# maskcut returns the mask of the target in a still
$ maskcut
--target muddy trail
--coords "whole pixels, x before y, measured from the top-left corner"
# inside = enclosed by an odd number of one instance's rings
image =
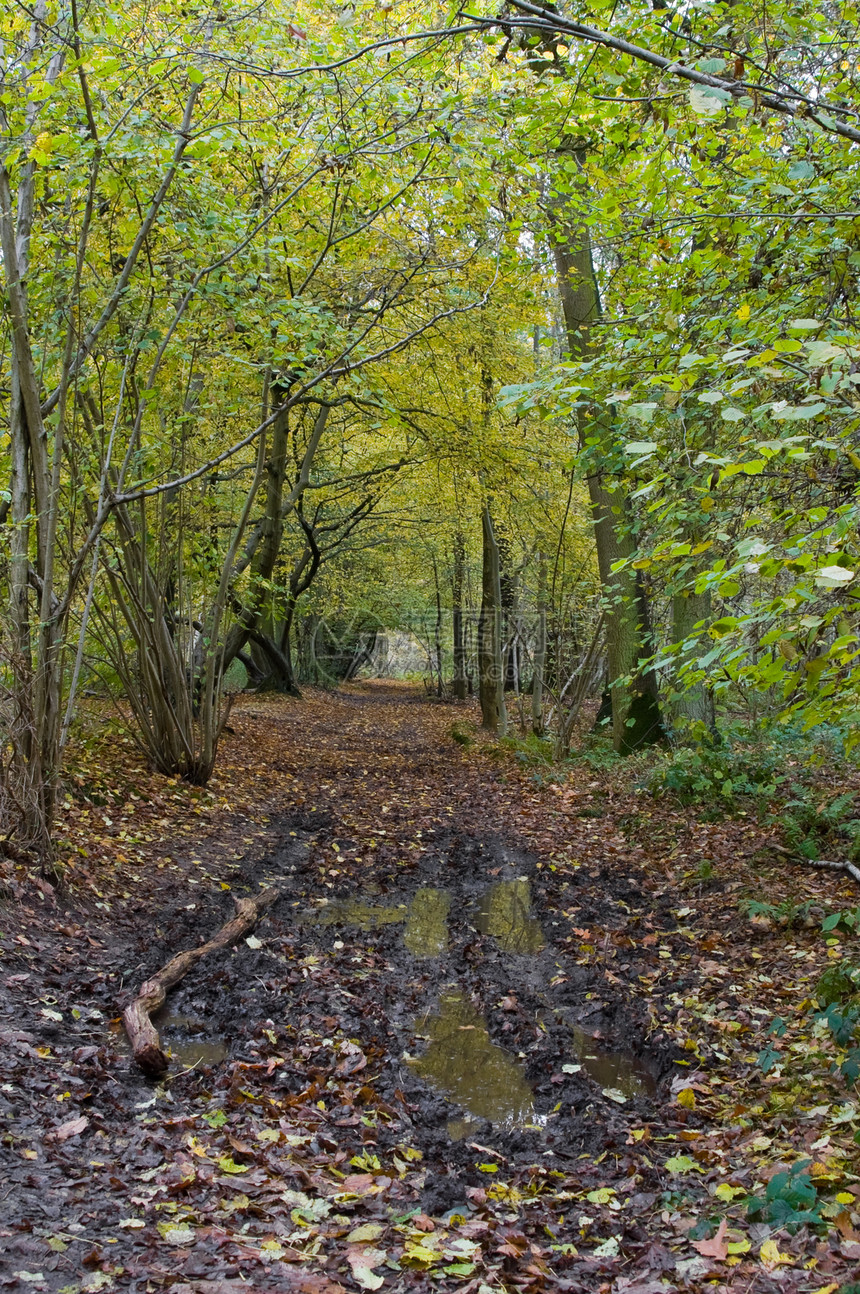
[[[600,779],[540,789],[507,764],[451,741],[452,712],[401,686],[374,684],[306,702],[249,700],[235,713],[234,760],[256,777],[245,796],[257,819],[229,804],[215,830],[173,847],[127,891],[119,873],[100,890],[51,898],[5,947],[0,1114],[4,1123],[0,1287],[54,1290],[305,1290],[597,1290],[649,1294],[671,1289],[819,1290],[860,1256],[852,1238],[783,1237],[773,1264],[754,1254],[774,1228],[727,1232],[718,1206],[753,1190],[755,1127],[740,1096],[734,1124],[719,1120],[721,1088],[742,1063],[719,1035],[710,1044],[686,1038],[677,1018],[698,984],[712,981],[717,1003],[746,959],[760,1002],[778,991],[732,897],[737,878],[679,883],[678,872],[720,841],[683,819],[650,822],[640,840],[617,791]],[[233,915],[233,897],[256,893],[263,884],[282,892],[250,938],[192,970],[156,1020],[172,1063],[165,1081],[146,1081],[134,1064],[118,1016],[138,986],[178,950],[201,943]],[[733,837],[735,868],[757,847],[753,830]]]

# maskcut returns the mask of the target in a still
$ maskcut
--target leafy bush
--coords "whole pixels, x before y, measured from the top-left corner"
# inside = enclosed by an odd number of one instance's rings
[[[782,828],[786,844],[799,855],[815,860],[828,851],[855,858],[860,847],[860,818],[857,814],[856,796],[852,793],[839,794],[827,804],[817,804],[811,791],[802,790],[799,794],[786,802],[776,820]]]
[[[786,779],[784,752],[775,748],[724,745],[677,748],[669,757],[657,762],[645,784],[652,795],[672,794],[684,803],[699,802],[715,802],[730,808],[742,796],[770,797]]]
[[[807,1170],[811,1162],[807,1159],[798,1162],[786,1171],[775,1174],[767,1186],[764,1197],[753,1197],[748,1204],[748,1216],[752,1219],[784,1227],[792,1234],[803,1224],[817,1225],[822,1222],[818,1204],[818,1192]]]
[[[855,995],[860,994],[860,967],[840,962],[828,967],[821,976],[816,987],[816,994],[820,1007],[825,1008],[831,1005],[849,1002]]]

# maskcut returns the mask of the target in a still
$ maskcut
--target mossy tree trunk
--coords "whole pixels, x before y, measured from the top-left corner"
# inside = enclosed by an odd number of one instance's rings
[[[609,683],[612,699],[612,729],[614,750],[626,754],[664,738],[655,677],[642,663],[652,652],[648,604],[640,573],[627,564],[622,570],[612,570],[616,563],[629,560],[635,551],[626,496],[610,479],[602,464],[609,455],[614,434],[611,419],[603,410],[582,410],[579,428],[581,445],[591,442],[591,466],[587,478],[605,612]],[[574,358],[587,358],[596,351],[591,328],[602,313],[588,226],[572,227],[566,213],[564,197],[556,193],[552,202],[553,247],[558,283],[570,352]]]

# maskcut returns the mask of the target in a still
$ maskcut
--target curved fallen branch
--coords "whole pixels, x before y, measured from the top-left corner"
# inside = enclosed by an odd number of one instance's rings
[[[784,856],[792,862],[803,863],[813,867],[845,872],[860,884],[860,868],[848,861],[812,859],[797,855],[784,847],[777,844],[770,844],[771,850]]]
[[[138,995],[123,1013],[123,1020],[132,1048],[135,1061],[147,1075],[157,1077],[168,1070],[168,1059],[161,1047],[158,1032],[151,1020],[151,1014],[164,1004],[168,990],[180,982],[197,962],[212,952],[228,947],[253,930],[264,910],[279,898],[282,891],[271,886],[252,898],[237,899],[237,914],[222,927],[214,937],[203,945],[177,954],[159,971],[143,984]]]

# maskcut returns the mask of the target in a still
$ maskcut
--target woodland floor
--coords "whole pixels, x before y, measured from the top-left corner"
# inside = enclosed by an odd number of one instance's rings
[[[7,864],[0,918],[0,1289],[37,1290],[231,1291],[562,1290],[631,1294],[702,1290],[833,1294],[860,1268],[857,1090],[829,1070],[832,1057],[810,1011],[816,979],[841,951],[821,938],[821,913],[858,905],[856,886],[842,876],[791,865],[768,851],[768,830],[750,815],[715,822],[637,789],[637,763],[602,774],[583,764],[552,782],[480,739],[466,749],[451,739],[452,724],[472,733],[472,708],[429,703],[413,686],[371,683],[295,699],[244,697],[235,708],[216,781],[202,791],[152,775],[96,711],[70,777],[61,831],[66,880],[58,896]],[[177,951],[205,941],[233,914],[233,897],[276,883],[284,894],[247,941],[200,964],[172,995],[159,1025],[173,1055],[168,1080],[153,1084],[134,1068],[118,1017],[145,978]],[[748,1209],[775,1176],[801,1160],[821,1221],[790,1234]],[[771,902],[815,898],[821,910],[805,922],[749,921],[740,900],[764,896]],[[765,1075],[755,1060],[769,1046],[780,1055]],[[776,1015],[787,1025],[779,1040],[768,1034]]]

